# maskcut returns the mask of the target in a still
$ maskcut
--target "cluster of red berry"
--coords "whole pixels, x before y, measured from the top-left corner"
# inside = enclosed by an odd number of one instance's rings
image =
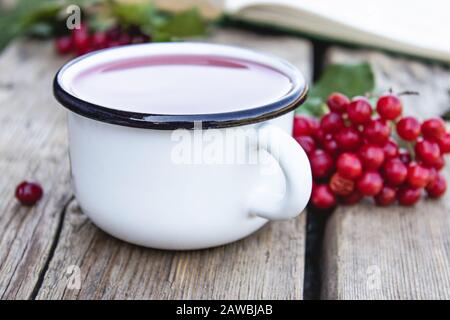
[[[90,33],[86,24],[82,24],[80,27],[72,30],[70,35],[61,36],[55,39],[55,46],[58,53],[63,54],[74,53],[78,56],[90,52],[97,50],[134,43],[143,43],[148,42],[152,39],[147,35],[141,32],[139,28],[129,28],[128,30],[124,30],[118,26],[115,26],[105,31],[101,31]]]
[[[377,205],[386,206],[398,201],[402,205],[414,205],[420,198],[424,188],[430,198],[442,197],[446,190],[446,180],[439,172],[445,165],[443,154],[450,153],[450,132],[446,132],[445,122],[439,118],[429,119],[421,123],[415,117],[402,117],[403,106],[398,96],[391,94],[381,96],[376,103],[376,114],[369,100],[363,97],[356,97],[351,100],[343,94],[334,93],[326,100],[330,111],[319,120],[303,116],[296,116],[294,122],[294,137],[306,152],[310,160],[314,182],[311,200],[313,206],[320,209],[333,208],[337,203],[348,204],[355,204],[365,197],[373,197]],[[399,140],[398,144],[393,138],[392,129],[396,129]],[[400,149],[399,144],[406,146]]]

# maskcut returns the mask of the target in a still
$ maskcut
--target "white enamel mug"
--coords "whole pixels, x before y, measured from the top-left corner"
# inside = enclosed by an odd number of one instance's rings
[[[294,111],[306,98],[307,86],[300,72],[290,64],[276,57],[240,48],[221,45],[183,42],[134,45],[99,51],[73,60],[61,68],[54,80],[54,94],[58,101],[68,109],[69,147],[72,178],[76,198],[82,210],[100,228],[118,238],[136,244],[159,249],[199,249],[230,243],[253,233],[270,220],[289,219],[298,216],[308,203],[312,186],[311,170],[306,154],[291,136]],[[120,110],[86,101],[71,92],[71,84],[76,75],[97,64],[118,59],[176,54],[215,55],[242,59],[268,66],[288,76],[292,84],[291,90],[278,100],[259,107],[224,113],[173,115],[139,113]]]

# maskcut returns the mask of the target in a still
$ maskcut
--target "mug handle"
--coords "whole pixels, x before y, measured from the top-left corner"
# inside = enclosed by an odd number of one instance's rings
[[[311,194],[312,186],[312,177],[310,164],[305,152],[301,146],[288,134],[280,128],[272,124],[264,124],[259,128],[258,135],[257,148],[266,150],[269,153],[277,160],[284,174],[286,183],[286,192],[282,195],[278,195],[263,188],[257,188],[251,197],[249,204],[249,210],[250,214],[271,220],[278,220],[294,218],[301,213],[308,203]]]

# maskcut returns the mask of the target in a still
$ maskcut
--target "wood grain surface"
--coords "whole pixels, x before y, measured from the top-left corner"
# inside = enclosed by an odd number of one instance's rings
[[[54,55],[52,46],[33,43],[16,43],[7,48],[0,56],[0,171],[2,176],[0,180],[0,298],[5,299],[25,299],[33,297],[45,270],[52,248],[55,244],[62,213],[72,194],[69,185],[69,168],[66,150],[67,144],[64,113],[51,96],[51,85],[55,71],[61,64],[63,60]],[[37,180],[43,185],[45,192],[44,196],[37,206],[30,208],[20,206],[14,197],[15,186],[23,180]]]
[[[366,203],[354,206],[338,208],[332,215],[326,226],[322,267],[322,298],[327,299],[450,299],[450,191],[442,199],[421,201],[414,207],[393,206],[385,208],[374,207],[372,203]],[[450,98],[447,93],[450,88],[450,70],[438,65],[425,64],[407,59],[390,57],[381,53],[369,51],[359,51],[330,48],[326,57],[328,63],[368,61],[374,66],[378,88],[391,88],[397,92],[407,90],[419,91],[420,96],[404,97],[405,113],[422,118],[440,114],[446,109],[450,109]],[[450,176],[450,166],[443,172],[449,182]]]
[[[305,214],[292,221],[272,223],[248,238],[229,245],[213,249],[187,252],[173,252],[153,250],[127,244],[111,237],[97,228],[79,210],[69,185],[66,129],[63,109],[57,106],[51,94],[51,79],[64,60],[54,54],[51,44],[33,44],[15,43],[0,58],[0,122],[3,126],[1,138],[1,168],[7,178],[0,181],[1,200],[0,293],[3,298],[74,299],[165,299],[174,298],[193,299],[208,298],[301,299],[303,291],[305,227]],[[215,42],[232,43],[279,54],[298,66],[310,77],[312,53],[308,42],[293,38],[265,37],[239,32],[226,31],[214,35],[210,40]],[[45,196],[38,206],[29,209],[19,206],[13,196],[15,184],[26,178],[35,179],[44,185]],[[79,274],[80,288],[75,279]]]

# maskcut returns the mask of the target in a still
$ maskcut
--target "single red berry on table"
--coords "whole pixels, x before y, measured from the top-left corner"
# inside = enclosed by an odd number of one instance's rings
[[[389,139],[391,132],[389,125],[384,121],[380,119],[376,119],[374,120],[370,120],[364,127],[364,138],[370,142],[375,144],[382,145],[386,144]]]
[[[405,164],[409,164],[410,163],[412,159],[410,153],[405,149],[400,149],[398,154],[398,158]]]
[[[437,174],[437,175],[433,182],[430,183],[426,188],[427,194],[432,198],[436,198],[440,197],[446,192],[447,186],[446,180],[442,174]]]
[[[398,202],[402,205],[407,206],[411,206],[418,202],[420,198],[421,194],[421,190],[417,188],[409,187],[403,187],[398,190],[397,195]]]
[[[415,148],[416,157],[421,160],[424,164],[428,165],[433,166],[440,161],[440,157],[441,157],[439,145],[435,142],[427,140],[421,140],[416,143]]]
[[[421,131],[425,139],[436,139],[436,140],[440,139],[445,135],[446,131],[445,122],[440,118],[432,118],[427,120],[426,120],[422,123],[421,127]]]
[[[396,189],[389,186],[384,186],[381,190],[374,198],[376,204],[380,206],[387,206],[394,203],[396,200]]]
[[[369,101],[366,98],[362,97],[357,97],[351,101],[347,108],[348,117],[350,121],[354,124],[364,124],[370,120],[372,112],[372,108]]]
[[[313,186],[312,192],[311,199],[312,204],[317,208],[322,209],[328,209],[334,207],[336,204],[336,199],[333,193],[328,185],[324,184],[320,185],[317,185]]]
[[[374,171],[368,171],[363,173],[361,177],[358,180],[356,185],[358,190],[364,195],[367,196],[374,196],[378,194],[381,190],[383,187],[383,180],[381,176],[378,172]]]
[[[396,126],[397,132],[398,134],[403,140],[410,141],[417,139],[421,132],[421,126],[419,122],[416,118],[412,117],[403,117],[405,118],[400,119]]]
[[[383,163],[385,159],[384,151],[381,147],[374,145],[367,144],[363,146],[362,146],[359,152],[359,159],[360,157],[362,163],[365,170],[375,170],[379,168]]]
[[[392,159],[388,159],[384,165],[383,168],[383,175],[387,183],[392,186],[398,186],[402,184],[406,179],[407,178],[408,170],[407,166],[399,159],[398,158],[394,158]]]
[[[335,112],[329,112],[329,113],[323,116],[320,123],[321,129],[326,133],[335,133],[342,129],[344,126],[344,121],[340,114]]]
[[[354,181],[343,177],[338,173],[335,173],[332,177],[329,184],[330,188],[333,192],[336,195],[341,196],[345,196],[349,195],[353,192],[354,188]]]
[[[446,154],[450,153],[450,132],[447,132],[437,141],[440,148],[440,150],[442,154]]]
[[[296,136],[300,136],[311,135],[311,126],[310,121],[307,117],[303,116],[298,116],[297,114],[294,118],[293,131],[293,135]]]
[[[329,154],[324,151],[320,149],[316,149],[309,157],[312,173],[314,178],[324,178],[330,175],[333,169],[333,165],[334,165],[333,159]]]
[[[294,138],[296,139],[296,140],[301,146],[308,155],[312,153],[316,149],[316,145],[315,142],[312,137],[308,136],[299,136]]]
[[[338,157],[336,165],[337,171],[343,177],[353,180],[357,179],[362,173],[362,164],[360,160],[356,154],[350,153],[343,153]]]
[[[339,113],[341,114],[346,112],[347,111],[347,107],[350,102],[349,98],[346,96],[340,93],[332,93],[328,98],[327,102],[328,108],[329,106],[330,111]]]
[[[424,188],[429,183],[430,175],[430,170],[414,162],[411,162],[408,167],[407,181],[409,185],[410,186],[416,188]]]
[[[338,145],[336,141],[333,137],[332,135],[327,135],[322,142],[322,146],[325,151],[329,153],[332,157],[336,157],[338,155],[339,151]]]
[[[390,139],[389,139],[383,147],[384,154],[386,159],[389,159],[397,157],[399,154],[399,148],[397,144],[394,140]]]
[[[27,206],[31,206],[41,199],[43,192],[42,188],[39,184],[25,181],[21,183],[16,187],[15,194],[16,198],[20,201],[20,203]]]
[[[401,116],[403,108],[402,104],[399,98],[395,95],[391,94],[386,94],[388,95],[381,96],[378,100],[376,109],[381,118],[387,120],[394,120],[400,116]]]
[[[339,202],[346,205],[352,205],[358,203],[363,197],[363,196],[358,190],[354,189],[352,193],[346,196],[339,196],[338,199]]]
[[[338,146],[340,150],[345,151],[356,151],[360,146],[362,141],[360,135],[359,131],[354,128],[350,127],[344,127],[338,132],[334,136]]]
[[[71,52],[73,48],[72,37],[70,36],[64,36],[57,38],[55,41],[55,46],[59,54],[67,54]]]

